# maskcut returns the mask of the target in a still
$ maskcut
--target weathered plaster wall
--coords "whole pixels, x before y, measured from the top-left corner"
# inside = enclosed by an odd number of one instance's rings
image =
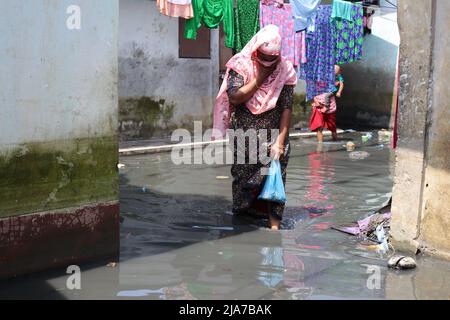
[[[117,90],[118,68],[117,62],[118,14],[118,0],[46,0],[0,1],[0,31],[2,35],[0,43],[0,117],[2,121],[0,141],[0,277],[36,270],[62,263],[118,252],[119,226],[118,184],[117,163],[118,156],[117,121]],[[80,29],[68,29],[66,21],[75,12],[67,10],[72,4],[80,8]]]
[[[213,99],[218,92],[219,74],[219,30],[211,30],[211,59],[183,59],[179,57],[178,19],[165,16],[158,11],[154,1],[140,0],[120,1],[119,58],[120,130],[122,139],[148,138],[158,134],[158,131],[168,131],[167,127],[171,128],[179,126],[191,128],[193,120],[204,120],[204,128],[211,125],[212,119]],[[152,106],[136,112],[136,108],[146,102]],[[143,119],[140,114],[148,109],[147,120]],[[160,107],[154,108],[161,99],[165,101]],[[173,112],[168,111],[173,105]]]
[[[449,36],[447,32],[450,22],[449,10],[450,5],[447,1],[435,0],[420,1],[416,0],[401,0],[399,4],[399,22],[401,33],[401,53],[399,123],[399,142],[396,157],[395,183],[393,197],[393,206],[392,237],[397,248],[409,251],[417,251],[417,249],[444,257],[450,258],[450,240],[448,232],[450,228],[450,217],[448,180],[450,176],[450,134],[449,93],[448,86],[450,67],[448,60],[449,54]]]
[[[364,36],[363,53],[363,59],[357,62],[342,66],[342,69],[345,80],[345,90],[339,104],[338,121],[339,124],[347,127],[366,127],[389,128],[390,126],[393,103],[393,97],[395,85],[395,78],[398,58],[399,36],[397,21],[397,13],[392,9],[387,9],[383,8],[376,13],[373,21],[372,34]]]
[[[436,13],[434,30],[433,70],[431,94],[432,98],[432,106],[428,117],[429,125],[427,137],[426,163],[422,209],[423,213],[421,218],[420,239],[427,248],[448,254],[450,260],[450,141],[450,54],[450,37],[448,33],[450,29],[450,1],[437,0],[436,5]]]
[[[0,72],[0,118],[2,122],[0,141],[0,217],[42,211],[100,201],[117,200],[117,175],[115,170],[117,141],[116,136],[117,124],[117,1],[30,1],[0,2],[1,15],[0,28],[2,34]],[[81,10],[81,30],[69,30],[66,26],[67,6],[77,4]],[[91,181],[94,176],[99,177],[95,182]]]
[[[13,147],[18,144],[25,143],[89,137],[110,136],[115,134],[117,117],[115,108],[117,96],[116,92],[117,62],[116,44],[117,34],[117,18],[112,18],[118,1],[95,1],[79,0],[41,1],[25,0],[23,1],[2,1],[0,5],[2,16],[0,27],[2,34],[0,45],[1,54],[0,67],[0,117],[2,121],[2,133],[0,137],[0,145]],[[81,9],[81,30],[69,30],[66,26],[66,20],[69,16],[66,12],[68,5],[79,5]]]

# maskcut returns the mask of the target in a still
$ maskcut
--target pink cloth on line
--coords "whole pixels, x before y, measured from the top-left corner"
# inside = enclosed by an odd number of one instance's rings
[[[186,19],[190,19],[194,17],[193,7],[191,3],[187,4],[176,4],[171,2],[167,0],[157,0],[156,4],[158,8],[161,13],[167,16],[174,17],[181,17]]]
[[[192,4],[192,0],[166,0],[170,3],[181,5],[183,5]]]
[[[284,1],[282,0],[260,0],[261,3],[265,5],[275,5],[279,7],[285,6],[284,5]]]
[[[274,1],[266,1],[268,0],[260,2],[260,23],[261,27],[271,24],[277,25],[279,27],[282,40],[282,48],[281,50],[282,56],[291,61],[294,66],[298,66],[302,63],[306,63],[306,31],[296,32],[294,22],[292,8],[290,4],[285,4]]]
[[[249,42],[242,51],[230,59],[227,64],[227,70],[225,74],[224,80],[215,101],[214,112],[214,128],[212,136],[212,140],[221,139],[226,135],[226,131],[230,125],[231,112],[232,112],[227,92],[228,86],[228,76],[231,69],[243,76],[246,84],[253,80],[256,76],[257,71],[255,57],[257,50],[260,49],[264,54],[279,55],[281,47],[281,38],[278,27],[274,25],[268,25],[260,30]],[[281,57],[277,67],[251,99],[246,103],[246,107],[255,115],[262,114],[275,108],[284,85],[297,85],[297,76],[292,63],[283,57]]]

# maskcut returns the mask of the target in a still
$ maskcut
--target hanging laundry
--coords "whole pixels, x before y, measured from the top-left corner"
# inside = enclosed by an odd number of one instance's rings
[[[363,7],[359,4],[351,4],[351,18],[350,20],[339,18],[333,19],[334,29],[334,35],[336,42],[336,64],[347,64],[361,59],[363,52],[363,39],[364,35],[363,16]]]
[[[363,20],[364,30],[364,35],[371,34],[372,32],[373,19],[376,11],[374,10],[376,9],[372,8],[364,7],[364,16]]]
[[[373,19],[376,12],[379,8],[380,4],[380,0],[364,0],[363,3],[364,18],[363,19],[364,31],[364,35],[370,34],[372,33],[372,29]]]
[[[335,50],[336,44],[334,36],[334,28],[331,17],[332,9],[331,5],[323,5],[318,7],[315,25],[315,32],[308,32],[306,40],[306,55],[307,59],[306,63],[302,64],[299,73],[300,78],[306,81],[307,96],[307,100],[311,100],[316,96],[325,93],[333,92],[335,88]]]
[[[190,19],[194,17],[194,13],[191,0],[157,0],[156,4],[160,12],[165,15],[172,17],[181,17],[186,19]]]
[[[321,3],[321,0],[291,0],[293,11],[293,16],[295,20],[295,29],[297,32],[311,28],[314,24],[314,19],[316,15],[318,7]]]
[[[263,0],[260,5],[260,22],[261,28],[272,24],[278,26],[280,34],[282,38],[282,50],[281,55],[291,62],[295,67],[306,62],[306,32],[296,32],[294,26],[294,21],[292,17],[292,7],[288,4],[281,3],[277,0]]]
[[[253,37],[260,29],[259,16],[259,0],[237,0],[236,5],[236,25],[235,36],[236,44],[235,48],[237,52],[240,52],[245,46]]]
[[[233,49],[235,44],[234,35],[234,19],[233,0],[192,0],[192,4],[194,13],[194,18],[187,20],[185,24],[185,38],[196,40],[197,32],[203,22],[206,27],[211,28],[217,28],[222,21],[225,34],[226,34],[226,46]]]
[[[353,3],[348,1],[340,0],[333,0],[333,5],[332,18],[338,18],[347,20],[352,21],[352,13]]]
[[[260,0],[261,4],[267,5],[270,6],[268,5],[273,5],[279,7],[283,7],[284,5],[284,0]]]

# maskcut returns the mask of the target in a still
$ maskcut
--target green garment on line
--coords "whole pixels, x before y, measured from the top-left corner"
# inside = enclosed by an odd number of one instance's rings
[[[333,1],[332,14],[332,18],[339,18],[344,19],[350,21],[352,21],[352,10],[354,3],[347,1],[339,0],[335,0]]]
[[[185,38],[195,40],[197,36],[197,32],[201,25],[202,21],[207,28],[217,28],[222,20],[223,22],[223,28],[226,35],[226,46],[230,48],[234,48],[234,23],[233,0],[192,0],[192,4],[194,13],[194,17],[192,19],[186,20],[185,27]]]
[[[259,17],[260,11],[260,0],[237,0],[236,5],[236,31],[235,35],[236,41],[236,51],[240,53],[245,46],[260,29],[260,21]]]

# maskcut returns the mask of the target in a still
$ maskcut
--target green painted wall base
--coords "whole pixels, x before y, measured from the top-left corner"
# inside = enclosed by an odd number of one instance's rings
[[[118,150],[117,137],[113,137],[92,138],[25,144],[9,150],[4,146],[0,146],[0,218],[70,207],[75,207],[86,204],[118,200],[118,174],[117,170],[118,156]]]

